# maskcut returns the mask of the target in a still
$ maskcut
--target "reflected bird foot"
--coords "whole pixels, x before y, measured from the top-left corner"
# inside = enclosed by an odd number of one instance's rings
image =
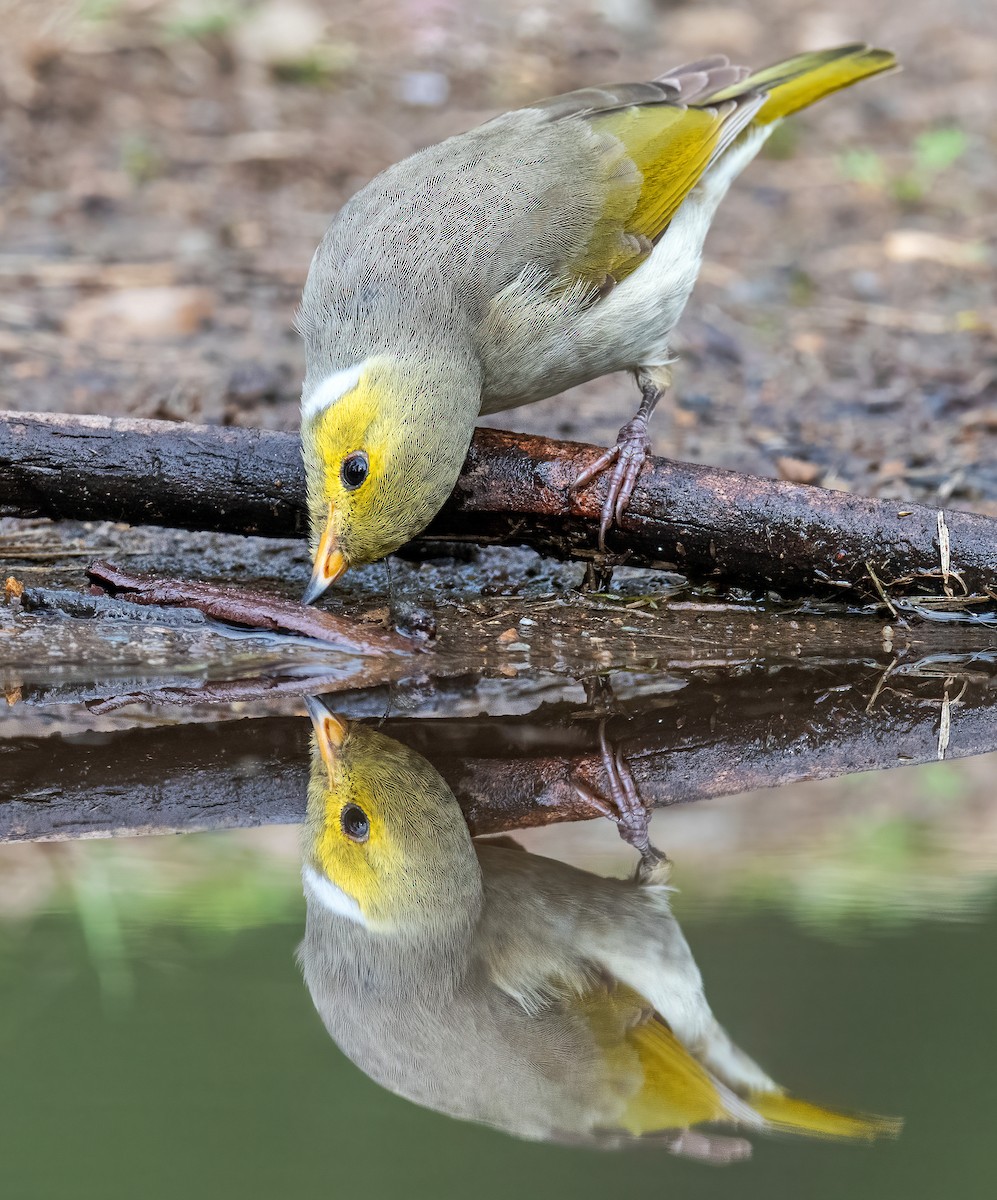
[[[604,722],[600,727],[600,749],[603,767],[608,781],[608,798],[595,790],[587,782],[576,778],[572,780],[577,795],[616,823],[620,836],[640,853],[640,862],[636,874],[637,881],[646,884],[662,884],[667,882],[671,868],[670,859],[650,843],[648,810],[640,795],[631,771],[622,752],[613,748],[606,738]]]
[[[577,716],[596,716],[603,719],[619,711],[619,703],[616,698],[611,678],[605,674],[596,674],[583,677],[580,681],[585,693],[585,708]]]

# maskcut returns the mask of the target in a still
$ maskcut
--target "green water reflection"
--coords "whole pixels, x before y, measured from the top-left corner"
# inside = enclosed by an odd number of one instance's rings
[[[829,938],[767,907],[699,905],[693,887],[675,903],[719,1017],[773,1075],[820,1099],[905,1115],[906,1127],[899,1141],[863,1146],[756,1139],[754,1160],[719,1171],[655,1152],[610,1153],[527,1143],[423,1110],[380,1089],[341,1056],[319,1024],[293,958],[305,917],[292,861],[252,855],[244,835],[210,834],[158,843],[153,857],[142,842],[77,844],[73,872],[132,855],[131,902],[117,906],[120,945],[102,944],[74,901],[71,909],[3,924],[0,984],[0,1112],[3,1194],[19,1200],[282,1196],[296,1194],[441,1197],[571,1194],[587,1198],[679,1187],[683,1196],[927,1197],[988,1195],[997,1157],[990,1134],[997,1090],[992,1011],[997,982],[997,908],[990,903],[970,922],[918,920],[892,930],[865,925],[863,934]],[[191,862],[213,860],[227,882],[210,921],[203,918],[210,887],[200,878],[202,905],[172,907],[161,880],[192,873]]]
[[[886,1196],[986,1195],[996,1162],[990,1131],[995,1096],[992,1021],[997,911],[973,926],[921,926],[916,932],[857,945],[821,942],[776,917],[686,923],[686,929],[725,1021],[775,1071],[824,1096],[848,1098],[860,1087],[865,1103],[905,1114],[907,1126],[900,1141],[871,1148],[783,1141],[758,1144],[752,1161],[720,1172],[651,1152],[620,1154],[533,1145],[428,1112],[382,1091],[341,1056],[319,1025],[292,959],[301,922],[275,924],[208,944],[182,926],[164,925],[145,940],[134,969],[134,1001],[115,1012],[103,1001],[76,918],[47,917],[20,946],[4,948],[1,1118],[6,1195],[27,1200],[196,1196],[274,1196],[291,1194],[465,1196],[470,1184],[483,1196],[546,1195],[553,1187],[592,1197],[645,1188],[678,1187],[685,1196],[741,1195]]]

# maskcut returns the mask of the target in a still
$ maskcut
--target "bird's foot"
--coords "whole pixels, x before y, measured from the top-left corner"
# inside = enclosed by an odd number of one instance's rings
[[[623,753],[609,744],[603,723],[600,728],[600,748],[603,768],[608,780],[608,797],[597,791],[585,781],[574,778],[572,782],[578,795],[616,823],[620,836],[640,853],[640,861],[636,874],[638,882],[646,884],[662,884],[667,882],[671,869],[670,859],[650,843],[648,810],[641,797]]]
[[[601,513],[598,544],[600,551],[605,551],[605,536],[614,521],[619,524],[633,494],[637,481],[651,450],[651,441],[648,433],[647,416],[639,413],[619,430],[616,444],[599,457],[595,462],[579,474],[571,489],[577,491],[586,486],[607,469],[613,467]]]

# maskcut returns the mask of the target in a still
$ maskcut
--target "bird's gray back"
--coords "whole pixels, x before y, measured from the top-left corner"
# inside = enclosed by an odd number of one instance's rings
[[[323,355],[333,368],[349,365],[372,353],[403,351],[410,337],[463,338],[472,340],[493,298],[529,267],[553,277],[585,246],[600,212],[598,163],[602,148],[585,121],[577,118],[552,121],[542,109],[525,109],[499,117],[485,125],[425,149],[382,172],[348,201],[332,221],[315,255],[303,297],[301,324],[312,353]]]

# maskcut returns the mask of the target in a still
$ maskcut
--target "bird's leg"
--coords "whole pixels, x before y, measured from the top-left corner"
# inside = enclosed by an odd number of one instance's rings
[[[649,817],[647,809],[641,798],[629,767],[622,753],[611,746],[605,734],[605,722],[600,722],[600,749],[603,766],[608,780],[608,798],[595,791],[587,782],[574,778],[572,782],[578,795],[615,822],[621,837],[640,853],[640,861],[636,876],[639,882],[650,884],[665,883],[670,873],[671,865],[666,855],[652,845],[649,836]]]
[[[651,449],[648,425],[651,415],[670,383],[670,370],[666,367],[644,368],[636,375],[642,394],[642,399],[636,415],[619,429],[616,444],[602,455],[590,466],[580,473],[573,485],[573,490],[580,490],[609,467],[614,466],[602,508],[598,544],[601,551],[605,551],[605,535],[615,520],[618,524],[628,505],[638,478]]]

